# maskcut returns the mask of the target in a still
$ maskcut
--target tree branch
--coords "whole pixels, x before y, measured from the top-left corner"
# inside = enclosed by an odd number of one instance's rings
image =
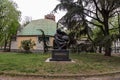
[[[109,24],[114,27],[117,27],[115,26],[114,26],[110,21]]]
[[[103,32],[104,34],[105,32],[105,31],[103,27],[103,26],[96,24],[87,20],[86,19],[87,22],[100,28]]]
[[[95,20],[96,20],[102,24],[104,23],[98,18],[93,17],[86,13],[84,13],[85,15]]]
[[[109,17],[113,17],[113,15],[117,14],[115,13],[120,13],[120,10],[118,11],[113,12],[110,16],[109,14]]]
[[[95,1],[97,0],[93,0],[93,1],[95,5],[97,10],[101,13],[100,7],[99,9],[97,2]]]

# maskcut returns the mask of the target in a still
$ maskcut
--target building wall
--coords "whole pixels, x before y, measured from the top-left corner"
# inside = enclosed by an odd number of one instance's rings
[[[49,46],[53,46],[53,43],[54,37],[50,37],[50,41]]]
[[[17,45],[17,41],[12,41],[11,44],[11,49],[18,49]]]
[[[16,41],[12,41],[11,49],[20,49],[21,43],[21,41],[26,40],[32,39],[32,42],[33,40],[36,44],[37,45],[32,48],[35,50],[43,50],[43,42],[42,41],[40,42],[38,41],[38,37],[36,36],[34,37],[17,37],[17,40]],[[49,41],[48,46],[53,46],[53,42],[54,38],[53,37],[49,37]]]
[[[34,41],[36,45],[37,43],[37,37],[17,37],[17,46],[20,50],[21,42],[21,41],[26,40],[32,39],[32,41]],[[34,46],[33,49],[36,49],[36,46]]]
[[[40,43],[37,36],[36,46],[36,50],[43,50],[43,42],[41,41]]]
[[[39,50],[43,50],[43,42],[41,41],[40,43],[37,38],[37,42],[35,43],[37,43],[36,47],[38,48],[35,49]],[[54,38],[53,37],[49,37],[49,41],[47,45],[49,46],[53,46],[53,42]]]

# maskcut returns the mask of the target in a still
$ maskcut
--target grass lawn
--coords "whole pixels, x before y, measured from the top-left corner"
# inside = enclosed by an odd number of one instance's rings
[[[60,62],[56,62],[46,63],[45,60],[50,57],[50,54],[31,54],[15,53],[1,53],[0,56],[0,72],[4,72],[21,73],[27,73],[44,74],[89,74],[102,73],[116,71],[120,71],[120,57],[113,56],[111,57],[106,57],[100,54],[90,53],[73,54],[70,54],[71,60],[72,58],[75,62],[76,63]]]

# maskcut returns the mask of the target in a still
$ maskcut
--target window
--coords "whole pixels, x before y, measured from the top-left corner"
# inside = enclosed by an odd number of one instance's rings
[[[38,37],[39,44],[42,40],[42,37]]]
[[[49,42],[49,37],[45,37],[45,40],[48,45]],[[41,41],[43,41],[43,38],[42,37],[38,37],[39,44]]]

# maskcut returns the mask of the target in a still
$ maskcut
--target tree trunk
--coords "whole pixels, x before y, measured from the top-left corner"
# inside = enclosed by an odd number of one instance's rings
[[[99,46],[99,53],[102,53],[102,48],[103,47]]]
[[[120,14],[118,12],[118,21],[119,33],[120,35]]]
[[[103,55],[107,56],[111,56],[111,46],[109,47],[105,47],[105,54]]]
[[[108,40],[105,46],[105,54],[103,55],[107,56],[111,56],[111,51],[112,51],[111,47],[112,43],[110,40]]]
[[[12,39],[11,41],[12,37],[10,37],[9,46],[8,50],[10,53],[11,49],[11,45]]]
[[[103,19],[104,17],[104,25],[103,23],[105,30],[104,37],[110,36],[109,29],[109,22],[108,24],[109,20],[109,19],[108,15],[109,16],[108,12],[104,12]],[[108,40],[105,45],[105,56],[111,56],[111,44],[112,44],[111,40]]]
[[[7,37],[5,33],[5,35],[4,46],[4,51],[6,51],[7,43]]]
[[[8,50],[7,49],[6,46],[7,48],[7,40],[5,38],[4,47],[4,51]]]

